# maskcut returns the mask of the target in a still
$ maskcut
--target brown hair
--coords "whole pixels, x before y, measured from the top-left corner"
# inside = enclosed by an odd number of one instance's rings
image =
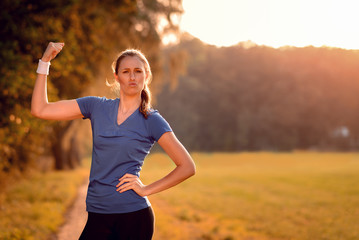
[[[151,106],[151,94],[150,90],[148,86],[150,83],[152,79],[152,74],[149,63],[144,55],[140,50],[134,49],[127,49],[119,54],[116,61],[113,62],[112,66],[113,72],[118,76],[118,72],[121,61],[126,57],[136,57],[141,61],[143,62],[147,76],[146,82],[144,88],[141,92],[141,100],[140,111],[146,119],[147,119]],[[106,84],[114,88],[115,91],[119,89],[119,85],[117,81],[116,81],[112,84]]]

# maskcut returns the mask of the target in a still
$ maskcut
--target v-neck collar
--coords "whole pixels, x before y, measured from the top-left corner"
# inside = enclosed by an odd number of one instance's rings
[[[139,107],[134,110],[121,124],[118,124],[117,117],[118,119],[119,108],[120,100],[119,98],[115,99],[117,100],[116,103],[116,109],[115,113],[116,111],[115,118],[115,125],[118,127],[122,127],[120,126],[125,125],[123,124],[134,115],[135,115],[136,112],[139,111]]]

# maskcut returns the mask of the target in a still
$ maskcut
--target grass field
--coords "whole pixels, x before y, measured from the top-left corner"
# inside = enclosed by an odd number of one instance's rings
[[[294,240],[359,240],[359,153],[313,153],[299,152],[297,153],[256,153],[226,154],[192,154],[197,166],[197,174],[192,178],[176,187],[149,197],[156,213],[156,230],[154,239],[158,240],[167,239],[218,239],[269,240],[273,239]],[[145,184],[157,179],[166,174],[174,166],[164,154],[153,154],[146,160],[141,176]]]
[[[88,176],[89,169],[88,160],[83,166],[71,171],[52,172],[44,173],[36,172],[22,179],[8,185],[6,189],[0,192],[0,240],[47,240],[52,234],[56,233],[59,227],[64,221],[64,214],[67,208],[77,195],[77,187],[81,185]]]
[[[359,240],[359,153],[314,153],[298,152],[296,153],[215,153],[211,154],[199,153],[192,154],[197,166],[197,172],[195,176],[176,187],[150,197],[156,216],[155,240],[309,240]],[[45,240],[58,229],[64,219],[63,214],[76,193],[76,189],[90,171],[87,160],[85,166],[75,171],[53,172],[35,175],[29,179],[24,179],[7,189],[6,194],[0,194],[0,239]],[[175,166],[165,154],[151,154],[146,160],[141,176],[143,182],[147,184],[167,174]]]

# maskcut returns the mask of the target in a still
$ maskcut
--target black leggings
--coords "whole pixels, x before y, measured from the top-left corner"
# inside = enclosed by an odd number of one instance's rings
[[[151,207],[150,207],[137,211],[128,213],[114,214],[104,214],[88,212],[88,219],[85,227],[79,239],[80,240],[148,240],[152,239],[154,228],[154,215]]]

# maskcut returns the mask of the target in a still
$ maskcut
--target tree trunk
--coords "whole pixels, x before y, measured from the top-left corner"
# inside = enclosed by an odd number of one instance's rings
[[[81,161],[80,152],[79,153],[78,143],[76,135],[77,131],[72,135],[70,142],[70,147],[68,151],[68,160],[69,168],[72,169],[73,169],[80,165]]]
[[[73,122],[74,121],[69,121],[67,122],[60,122],[55,125],[53,129],[53,137],[51,140],[51,148],[54,158],[55,162],[54,166],[56,170],[63,170],[69,168],[68,159],[68,152],[69,150],[64,146],[66,146],[65,139],[64,139],[69,129]]]

